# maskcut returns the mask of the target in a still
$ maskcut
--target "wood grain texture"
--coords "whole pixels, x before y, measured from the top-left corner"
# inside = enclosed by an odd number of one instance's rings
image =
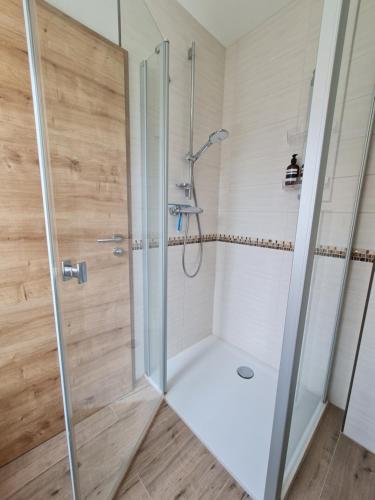
[[[287,496],[287,500],[373,500],[375,496],[375,455],[340,433],[343,415],[343,411],[330,404],[315,434],[310,447],[290,489]]]
[[[133,388],[132,365],[130,274],[129,265],[131,248],[127,241],[119,245],[129,250],[123,257],[117,257],[112,254],[113,244],[99,244],[95,241],[120,232],[128,241],[130,231],[128,226],[127,161],[126,136],[127,132],[125,83],[127,53],[42,1],[36,1],[43,87],[45,102],[57,245],[58,261],[70,259],[74,262],[86,261],[88,268],[88,283],[79,286],[75,280],[62,283],[59,290],[71,388],[74,421],[78,422],[128,393]]]
[[[128,396],[106,407],[79,423],[76,428],[76,438],[80,467],[80,482],[82,498],[108,500],[117,488],[138,447],[160,404],[161,396],[155,389],[148,385],[143,385]],[[59,500],[71,498],[71,491],[65,433],[63,432],[0,469],[0,499],[5,500],[34,500],[54,498]]]
[[[167,404],[163,403],[116,496],[116,500],[136,500],[151,499],[158,500],[187,499],[191,500],[202,499],[208,500],[223,499],[249,499],[248,495],[242,490],[229,474],[170,408]]]
[[[375,455],[371,453],[345,436],[341,434],[338,444],[321,496],[321,500],[373,500],[375,497]]]
[[[343,411],[332,405],[328,405],[314,436],[310,447],[296,475],[287,495],[287,500],[298,500],[303,498],[305,500],[316,500],[320,496],[325,479],[335,451],[340,434],[340,430],[343,418]]]
[[[64,427],[56,344],[51,298],[50,283],[35,132],[22,4],[20,0],[0,0],[0,224],[0,436],[0,466],[5,464],[62,431]]]

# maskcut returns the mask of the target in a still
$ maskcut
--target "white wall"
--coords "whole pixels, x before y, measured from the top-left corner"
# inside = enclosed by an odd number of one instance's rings
[[[332,201],[326,203],[327,228],[339,238],[340,229],[350,217],[350,206],[357,178],[355,174],[358,170],[361,158],[370,110],[370,106],[375,84],[375,34],[372,21],[375,15],[375,0],[362,0],[360,8],[347,92],[347,101],[344,109],[342,138],[335,179],[337,184],[332,191]],[[360,326],[371,267],[369,263],[354,262],[351,267],[344,307],[342,323],[338,341],[330,398],[338,407],[345,408],[346,400]],[[360,208],[354,248],[375,251],[375,158],[374,149],[375,141],[373,136],[371,149]],[[366,406],[367,402],[363,400],[363,405]]]
[[[375,293],[373,284],[363,335],[348,411],[344,433],[371,451],[375,453],[375,394],[373,382],[375,378]],[[364,310],[364,302],[369,283],[371,268],[371,264],[361,264],[357,263],[356,268],[361,267],[360,271],[353,266],[344,312],[344,320],[338,344],[338,355],[335,359],[337,379],[334,384],[339,380],[345,380],[345,385],[349,386],[349,378],[346,365],[341,361],[346,358],[351,364],[354,359],[354,345],[357,341],[361,321]],[[357,83],[356,87],[362,96],[362,104],[363,112],[369,113],[371,98],[375,82],[375,33],[373,29],[373,20],[375,16],[375,0],[366,0],[362,2],[357,33],[357,55],[355,59],[356,79]],[[360,248],[370,249],[374,253],[375,245],[375,135],[373,135],[368,166],[360,212],[355,245]]]
[[[178,0],[181,5],[189,12],[213,35],[226,47],[232,44],[244,35],[254,29],[285,6],[290,0],[262,0],[236,0],[235,4],[230,0]]]
[[[304,131],[309,80],[315,61],[320,22],[321,1],[293,2],[253,32],[248,34],[227,49],[226,64],[223,125],[231,131],[230,140],[222,144],[222,154],[218,233],[257,237],[265,239],[293,241],[299,209],[297,195],[281,190],[281,179],[291,153],[302,150],[297,138]],[[274,367],[279,366],[287,290],[292,254],[267,249],[218,243],[214,317],[214,333],[242,348]],[[374,37],[372,28],[375,0],[363,0],[347,88],[340,90],[342,96],[346,92],[342,115],[336,113],[317,244],[345,248],[347,241],[369,110],[369,103],[375,79]],[[343,259],[316,257],[307,322],[307,337],[304,353],[304,383],[313,391],[321,387],[328,356],[343,266]],[[344,409],[363,305],[371,264],[354,262],[351,269],[330,394],[330,401]],[[372,151],[360,213],[355,248],[374,250],[375,246],[374,192],[375,184],[373,180],[375,155]],[[292,35],[288,38],[285,32],[290,18],[296,19]],[[340,122],[342,126],[337,158],[335,156]]]
[[[46,0],[52,5],[56,7],[68,15],[95,31],[106,38],[117,44],[119,39],[118,34],[118,23],[117,0]]]
[[[375,371],[375,288],[373,288],[370,298],[368,313],[367,316],[355,375],[344,432],[348,436],[375,454],[375,393],[374,389]]]
[[[175,0],[148,0],[148,5],[164,37],[170,41],[170,146],[169,169],[169,202],[186,202],[183,191],[175,187],[176,183],[188,180],[188,169],[185,157],[188,149],[189,131],[189,98],[190,64],[187,58],[187,51],[194,39],[196,43],[196,89],[194,141],[196,150],[207,140],[209,133],[221,127],[224,84],[225,48],[211,35]],[[208,243],[204,245],[203,265],[199,275],[195,279],[186,278],[182,271],[181,258],[182,246],[169,247],[168,280],[168,342],[169,356],[173,355],[212,333],[212,325],[216,251],[216,243]],[[220,146],[214,146],[209,149],[196,166],[195,175],[199,206],[205,210],[201,218],[202,230],[204,234],[215,233],[217,228],[220,167]],[[198,245],[188,245],[187,254],[187,265],[190,270],[196,259]],[[176,229],[176,217],[169,217],[169,236],[180,236]],[[191,224],[191,235],[198,234],[194,218]]]
[[[299,204],[297,193],[282,190],[282,177],[293,153],[302,153],[302,148],[290,143],[288,134],[303,131],[306,123],[310,82],[315,65],[320,23],[322,2],[314,0],[299,0],[291,3],[260,26],[227,49],[226,60],[223,124],[230,132],[230,138],[222,146],[218,233],[246,236],[265,239],[294,241]],[[245,246],[238,248],[236,244],[218,243],[216,278],[214,326],[215,334],[248,351],[263,362],[277,368],[279,363],[292,256],[290,252]]]

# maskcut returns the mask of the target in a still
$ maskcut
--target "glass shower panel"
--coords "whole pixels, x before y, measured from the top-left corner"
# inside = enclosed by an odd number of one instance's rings
[[[132,262],[130,175],[128,102],[128,60],[126,51],[45,2],[30,0],[39,64],[39,75],[43,97],[45,124],[43,128],[46,175],[49,181],[49,208],[53,223],[55,260],[52,272],[57,284],[57,305],[63,340],[63,365],[67,373],[66,413],[71,424],[71,465],[75,479],[74,498],[112,498],[121,481],[142,437],[160,402],[160,394],[143,377],[136,377],[134,356]],[[69,492],[69,477],[65,468],[55,480],[57,491]]]
[[[145,328],[145,341],[146,347],[145,366],[146,372],[160,389],[163,384],[161,366],[163,344],[160,340],[163,309],[162,304],[162,284],[163,280],[162,269],[160,265],[162,245],[161,235],[161,193],[159,188],[161,181],[161,172],[159,167],[160,149],[160,104],[161,87],[160,83],[161,61],[160,47],[157,47],[152,55],[141,64],[141,78],[143,90],[142,96],[143,108],[142,148],[144,153],[143,160],[142,176],[144,199],[143,207],[144,213],[144,230],[143,234],[145,273],[145,282],[144,293],[147,298],[147,304],[145,311],[147,328]]]
[[[320,217],[303,341],[288,449],[284,481],[284,489],[288,486],[300,461],[325,407],[324,401],[327,380],[336,327],[337,314],[340,306],[341,289],[346,273],[346,260],[352,225],[352,220],[362,163],[362,158],[375,82],[375,36],[371,26],[371,16],[366,15],[370,2],[352,2],[348,22],[333,121]]]
[[[136,176],[133,181],[138,193],[140,210],[133,214],[133,234],[141,243],[143,265],[136,270],[143,276],[143,332],[136,331],[136,345],[143,346],[141,354],[145,357],[137,356],[137,373],[145,373],[160,390],[164,390],[165,361],[164,357],[165,323],[165,275],[163,262],[165,257],[166,233],[164,226],[166,203],[164,188],[167,174],[165,150],[168,132],[166,124],[168,94],[168,47],[144,1],[123,0],[122,5],[124,38],[123,43],[129,52],[129,83],[131,99],[130,112],[135,124],[140,119],[138,130],[133,134],[131,151],[132,169],[137,168]],[[141,102],[141,114],[135,107]]]

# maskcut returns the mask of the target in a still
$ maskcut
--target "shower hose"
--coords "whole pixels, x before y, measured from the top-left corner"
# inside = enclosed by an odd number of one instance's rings
[[[186,215],[186,221],[183,241],[182,264],[183,270],[186,276],[190,278],[194,278],[199,272],[201,268],[203,256],[203,250],[202,233],[200,219],[200,214],[195,214],[197,222],[199,238],[199,254],[198,263],[196,269],[191,273],[188,272],[186,265],[186,247],[189,234],[190,218],[191,213]],[[192,173],[191,179],[193,199],[195,207],[198,208],[197,196],[195,187],[194,174]]]

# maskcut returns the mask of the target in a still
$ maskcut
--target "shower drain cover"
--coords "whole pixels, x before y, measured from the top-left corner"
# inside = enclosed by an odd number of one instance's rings
[[[254,372],[250,367],[246,366],[240,366],[239,368],[238,366],[237,372],[239,376],[245,379],[250,379],[254,377]]]

